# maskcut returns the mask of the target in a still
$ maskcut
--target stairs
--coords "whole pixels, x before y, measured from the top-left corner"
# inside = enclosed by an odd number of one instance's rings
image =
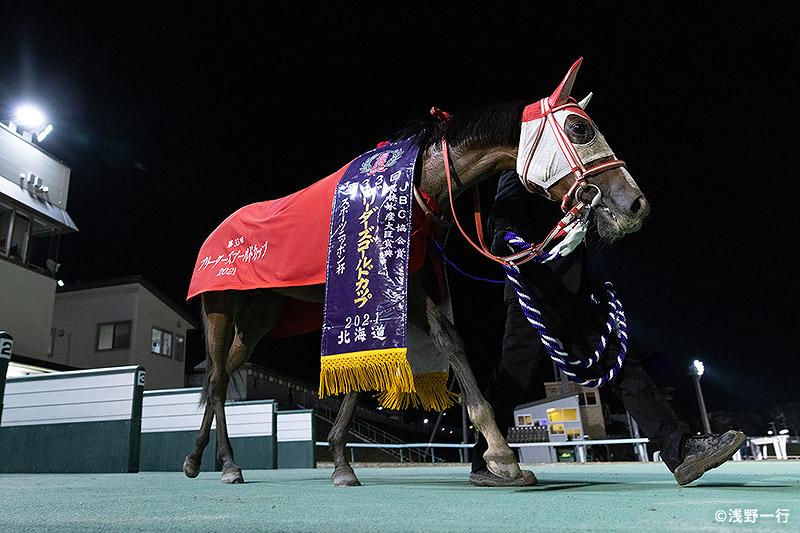
[[[349,433],[364,442],[374,444],[408,444],[402,440],[374,425],[354,417]],[[377,448],[402,462],[431,462],[425,448]],[[332,425],[334,422],[338,412],[325,403],[316,401],[313,408],[316,416]],[[436,462],[444,462],[443,458],[436,458]]]

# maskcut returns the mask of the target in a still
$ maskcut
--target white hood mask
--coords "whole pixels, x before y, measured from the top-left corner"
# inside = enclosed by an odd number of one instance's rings
[[[549,97],[529,105],[524,108],[516,169],[526,189],[532,192],[537,191],[539,187],[546,192],[561,179],[574,172],[579,179],[592,170],[591,163],[603,157],[614,156],[613,151],[595,126],[593,139],[584,144],[575,144],[570,141],[565,132],[565,122],[570,115],[579,115],[587,120],[594,126],[584,109],[592,94],[579,103],[569,97],[579,67],[582,61],[582,57],[572,67],[556,91]]]

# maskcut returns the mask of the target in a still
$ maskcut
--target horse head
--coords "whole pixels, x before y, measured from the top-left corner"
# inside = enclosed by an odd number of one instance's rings
[[[562,198],[562,209],[566,210],[579,201],[594,205],[591,214],[602,239],[613,241],[638,230],[649,212],[649,204],[623,163],[616,156],[585,110],[591,95],[579,102],[569,96],[582,61],[582,57],[571,68],[561,83],[551,96],[526,106],[523,112],[521,134],[517,159],[517,172],[527,190],[542,194],[549,198]]]

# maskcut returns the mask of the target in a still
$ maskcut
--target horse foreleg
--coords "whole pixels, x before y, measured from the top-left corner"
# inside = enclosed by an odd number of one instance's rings
[[[462,400],[466,405],[469,416],[477,429],[487,440],[488,448],[484,455],[489,470],[494,474],[506,479],[517,479],[523,477],[514,453],[497,427],[491,407],[482,395],[466,358],[462,339],[448,319],[441,312],[431,299],[427,297],[427,308],[426,312],[431,337],[441,353],[445,354],[459,381],[462,391]]]
[[[333,455],[334,461],[334,471],[331,477],[335,486],[360,486],[361,484],[357,478],[346,456],[346,448],[347,436],[360,395],[360,392],[351,392],[346,394],[336,418],[328,436],[329,447]]]

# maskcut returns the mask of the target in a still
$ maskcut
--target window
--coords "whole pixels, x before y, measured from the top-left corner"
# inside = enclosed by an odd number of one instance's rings
[[[173,337],[172,333],[166,332],[166,330],[163,334],[162,354],[171,358],[172,354],[172,343]]]
[[[532,419],[530,415],[519,415],[518,418],[518,426],[532,425]]]
[[[31,237],[28,248],[27,261],[32,266],[37,267],[42,271],[54,276],[58,270],[57,255],[60,237],[55,227],[44,222],[34,218],[32,222],[31,231]]]
[[[8,255],[8,244],[10,237],[11,223],[13,216],[13,211],[9,208],[1,204],[0,205],[0,255]]]
[[[59,233],[56,227],[48,223],[30,216],[0,203],[0,256],[4,256],[32,267],[37,271],[54,276],[58,268],[57,257],[59,241]]]
[[[173,335],[172,333],[153,327],[152,332],[151,353],[163,355],[167,357],[172,357],[172,343]]]
[[[29,237],[30,223],[29,217],[17,212],[14,219],[14,223],[12,228],[9,252],[9,258],[16,259],[22,261],[26,260],[27,249]]]
[[[580,432],[581,434],[580,429],[567,429],[566,431],[566,435],[568,440],[580,440],[581,437]]]
[[[573,421],[577,421],[577,409],[552,409],[548,411],[548,419],[552,422]]]
[[[97,329],[96,351],[104,351],[118,349],[130,348],[131,332],[131,321],[124,321],[126,322],[106,323],[98,324]]]
[[[586,405],[596,405],[597,403],[596,393],[593,391],[587,391],[586,393],[585,391]]]
[[[563,434],[565,433],[565,429],[563,424],[552,424],[550,427],[550,433],[555,435],[556,434]]]

